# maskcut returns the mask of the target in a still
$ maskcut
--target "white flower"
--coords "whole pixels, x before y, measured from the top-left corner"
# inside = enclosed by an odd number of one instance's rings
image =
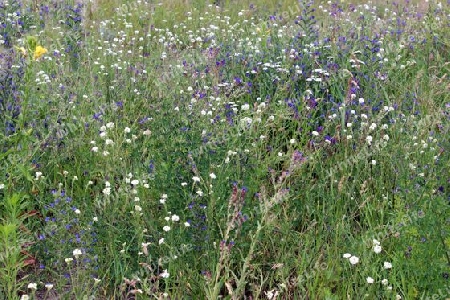
[[[93,217],[93,221],[96,222],[98,221],[98,217]]]
[[[114,143],[114,141],[110,139],[106,139],[105,141],[106,145],[113,145]]]
[[[0,185],[0,190],[5,188],[5,186],[2,182]]]
[[[159,275],[163,278],[168,278],[170,274],[167,272],[167,269],[163,271],[164,272]]]
[[[68,263],[73,261],[73,258],[65,258],[65,262]]]
[[[110,153],[108,151],[104,151],[102,152],[103,156],[108,156]]]
[[[392,264],[388,262],[384,262],[384,268],[387,269],[391,269],[392,268]]]
[[[381,253],[382,249],[383,248],[379,245],[375,245],[373,248],[373,251],[377,254]]]
[[[48,284],[45,284],[45,288],[48,290],[51,290],[52,289],[54,285],[50,283],[46,283]]]
[[[376,165],[377,161],[376,163],[376,160],[372,160],[371,163],[372,165]]]
[[[167,226],[167,225],[163,227],[163,230],[167,232],[171,230],[170,226]]]
[[[182,185],[183,187],[187,185],[187,184],[188,183],[185,182],[181,183],[181,187]]]
[[[131,181],[132,186],[133,185],[138,185],[139,184],[139,180],[135,180],[137,179]]]
[[[266,291],[265,294],[268,300],[269,298],[269,300],[276,299],[278,296],[279,292],[275,290],[269,290],[271,291]]]
[[[371,277],[367,277],[367,279],[366,277],[367,283],[371,284],[374,283],[374,279]]]
[[[250,107],[249,104],[245,103],[245,104],[241,106],[241,110],[245,110],[243,111],[249,110]]]
[[[81,249],[77,249],[73,250],[73,256],[77,257],[81,255],[82,255],[82,253]]]
[[[28,285],[28,289],[32,289],[36,290],[37,288],[37,283],[29,283]]]
[[[373,139],[372,136],[371,137],[370,135],[366,137],[366,140],[369,145],[371,145]]]
[[[290,141],[290,144],[295,144],[296,140],[294,139],[290,139],[289,143]]]
[[[142,211],[142,207],[138,206],[140,205],[135,205],[134,209],[135,207],[135,211],[140,212]]]
[[[359,98],[359,100],[358,100],[360,104],[364,104],[365,101],[364,98]]]
[[[396,300],[400,300],[403,298],[401,296],[397,294],[396,296]]]
[[[193,178],[192,176],[192,180],[195,182],[200,182],[200,178],[198,176],[194,176]]]
[[[78,209],[75,209],[74,213],[75,211],[75,214],[79,214],[82,212]]]
[[[189,222],[185,222],[184,225],[186,227],[190,227],[190,223]]]
[[[112,122],[110,122],[106,124],[106,127],[109,128],[113,128],[114,127],[114,123]]]
[[[41,172],[37,172],[35,173],[36,179],[37,180],[39,180],[43,173]]]
[[[164,244],[164,238],[159,239],[159,242],[158,242],[160,246],[163,242]]]
[[[29,300],[30,299],[28,295],[26,294],[25,294],[21,296],[20,300]]]
[[[130,133],[131,131],[132,130],[128,127],[125,127],[124,132],[126,133]]]
[[[345,253],[343,256],[343,258],[349,259],[352,255],[348,253]]]
[[[210,173],[209,175],[211,179],[216,179],[216,175],[214,173]]]
[[[111,191],[111,188],[108,187],[104,189],[103,188],[102,193],[106,195],[110,195]]]
[[[173,222],[178,222],[180,219],[178,215],[173,215],[171,218]]]
[[[378,240],[374,239],[373,240],[373,245],[375,246],[376,245],[380,245],[380,242]]]
[[[148,130],[146,130],[142,133],[147,136],[151,135],[151,131],[147,129]]]
[[[350,263],[353,265],[357,264],[358,262],[359,264],[359,258],[355,256],[353,256],[349,258]]]
[[[312,135],[314,136],[318,136],[320,134],[316,131],[312,131]]]
[[[384,279],[380,282],[384,285],[387,285],[388,284],[388,280],[386,279]]]

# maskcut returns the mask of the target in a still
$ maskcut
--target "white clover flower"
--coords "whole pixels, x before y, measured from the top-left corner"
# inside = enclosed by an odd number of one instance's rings
[[[54,285],[50,283],[47,283],[46,282],[45,287],[47,290],[51,290],[52,289]]]
[[[295,144],[296,142],[296,140],[294,139],[290,139],[289,143],[290,141],[290,144]]]
[[[98,221],[98,217],[93,217],[93,221],[96,222]]]
[[[81,211],[79,209],[75,209],[74,213],[77,214],[81,214]]]
[[[40,179],[43,174],[43,173],[38,171],[38,172],[35,173],[35,177],[36,175],[35,179],[38,180]]]
[[[108,151],[104,151],[102,152],[103,156],[108,156],[110,153]]]
[[[104,125],[100,127],[100,131],[106,131],[106,125],[105,127]]]
[[[165,217],[165,219],[164,217],[165,221],[169,221],[170,219],[170,217]]]
[[[98,152],[99,148],[95,146],[91,148],[91,151],[94,152]]]
[[[216,179],[216,175],[214,173],[210,173],[209,175],[211,179]]]
[[[101,138],[105,138],[107,135],[107,133],[106,132],[102,132],[99,134]]]
[[[319,133],[316,131],[312,131],[312,135],[315,136],[319,136]]]
[[[183,185],[183,187],[187,185],[187,183],[186,182],[182,182],[181,185],[182,187]]]
[[[133,185],[138,185],[139,184],[139,180],[135,179],[136,180],[132,180],[131,183],[130,181],[131,185],[135,186]]]
[[[128,127],[125,127],[124,132],[126,133],[130,133],[131,131],[132,130]]]
[[[159,244],[160,245],[164,243],[164,238],[160,238],[158,242]]]
[[[361,104],[364,104],[365,100],[364,98],[359,98],[358,102]]]
[[[352,255],[348,253],[344,253],[346,254],[343,254],[343,258],[349,259]]]
[[[110,139],[106,139],[105,142],[106,145],[113,145],[114,143],[114,141]]]
[[[135,211],[140,212],[142,211],[142,207],[138,205],[135,205],[134,209],[135,207]]]
[[[73,258],[65,258],[65,262],[68,263],[72,262],[73,260]]]
[[[76,258],[81,255],[82,255],[82,253],[81,249],[76,249],[74,250],[73,251],[73,256],[77,257]]]
[[[193,178],[192,176],[192,180],[195,182],[200,182],[200,178],[198,176],[194,176]]]
[[[166,233],[167,232],[171,230],[170,226],[167,226],[167,225],[163,227],[163,229]]]
[[[4,189],[5,188],[5,184],[1,183],[0,186],[0,190]]]
[[[163,271],[164,272],[160,274],[160,277],[164,278],[168,278],[170,274],[167,272],[167,269]]]
[[[375,245],[373,248],[373,251],[377,254],[381,253],[382,249],[383,248],[379,245]]]
[[[110,122],[106,124],[106,127],[109,128],[114,128],[114,123],[112,122]]]
[[[184,225],[186,227],[190,227],[190,223],[189,222],[185,222]]]
[[[27,294],[23,294],[22,296],[21,294],[20,300],[29,300],[30,299],[28,295]]]
[[[36,290],[37,288],[37,283],[29,283],[28,285],[28,289],[32,289]]]
[[[388,280],[386,279],[384,279],[380,282],[384,285],[388,285]]]
[[[148,130],[143,131],[143,133],[146,137],[147,136],[151,135],[151,131],[147,129]]]
[[[374,283],[374,279],[371,277],[367,277],[366,279],[367,283],[371,284]]]
[[[371,164],[373,165],[376,165],[377,163],[377,161],[375,160],[371,160]]]
[[[108,188],[104,188],[102,191],[102,193],[109,196],[111,193],[111,188],[107,187]]]
[[[398,293],[396,296],[396,300],[401,300],[402,298]]]
[[[384,266],[383,264],[384,268],[385,269],[391,269],[392,268],[392,264],[388,262],[384,262]]]
[[[174,222],[178,222],[180,219],[178,215],[173,215],[171,218],[172,221]]]
[[[373,139],[372,136],[371,137],[370,135],[366,137],[366,140],[369,145],[371,145]]]
[[[352,265],[357,265],[355,264],[359,263],[359,258],[355,256],[351,256],[349,259],[349,260]]]

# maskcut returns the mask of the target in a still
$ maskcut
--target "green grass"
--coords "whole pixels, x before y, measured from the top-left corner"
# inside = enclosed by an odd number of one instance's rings
[[[449,117],[449,6],[431,1],[425,8],[418,2],[365,4],[281,1],[222,1],[218,7],[199,1],[95,1],[84,7],[74,1],[0,2],[0,67],[1,166],[0,191],[0,299],[182,299],[399,299],[444,299],[450,297],[449,266]],[[37,59],[36,46],[49,50]]]

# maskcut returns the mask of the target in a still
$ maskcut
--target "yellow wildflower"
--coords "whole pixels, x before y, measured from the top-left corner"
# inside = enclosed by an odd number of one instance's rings
[[[36,47],[33,58],[35,59],[33,60],[37,60],[49,51],[45,48],[39,45],[39,46]]]
[[[16,49],[21,52],[23,56],[27,56],[27,52],[25,48],[23,47],[19,47],[15,46]]]

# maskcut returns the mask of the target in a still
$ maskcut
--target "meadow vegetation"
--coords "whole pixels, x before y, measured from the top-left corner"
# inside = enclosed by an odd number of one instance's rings
[[[0,199],[0,299],[450,299],[450,131],[450,2],[350,2],[269,1],[189,0],[149,1],[0,0]]]

